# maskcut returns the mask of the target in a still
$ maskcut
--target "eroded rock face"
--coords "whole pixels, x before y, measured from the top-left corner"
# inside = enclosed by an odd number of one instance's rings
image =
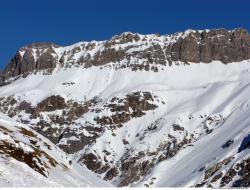
[[[250,187],[250,158],[249,158],[245,160],[244,160],[240,163],[236,165],[236,169],[240,170],[238,172],[238,173],[240,177],[241,178],[237,180],[233,183],[233,187]]]
[[[130,67],[133,71],[140,70],[147,70],[159,71],[157,65],[170,65],[176,61],[186,63],[190,62],[195,63],[203,62],[208,63],[214,60],[218,60],[224,63],[238,62],[244,60],[250,59],[250,34],[244,29],[239,28],[234,30],[218,29],[206,30],[200,31],[188,30],[182,33],[178,33],[171,35],[162,36],[156,35],[152,36],[129,33],[124,33],[113,37],[109,40],[101,42],[92,42],[86,43],[84,42],[80,45],[69,50],[67,48],[60,53],[56,51],[57,45],[50,43],[34,43],[25,47],[21,48],[11,60],[1,75],[0,80],[0,85],[4,85],[9,78],[21,75],[26,75],[31,72],[36,71],[47,70],[49,74],[58,65],[63,67],[80,66],[86,68],[93,66],[102,66],[108,64],[114,64],[119,68],[123,68]],[[84,54],[76,60],[74,57],[78,53]],[[126,62],[126,64],[119,65],[120,62]]]
[[[151,172],[152,168],[158,163],[168,159],[176,155],[179,150],[185,145],[191,142],[192,138],[188,137],[183,138],[179,143],[175,137],[171,137],[167,142],[163,143],[153,152],[147,151],[149,150],[139,152],[137,155],[133,155],[133,153],[128,151],[121,159],[118,163],[116,168],[119,168],[120,172],[119,178],[119,186],[126,186],[141,179],[143,177]],[[105,179],[109,180],[111,177],[111,181],[114,177],[118,176],[118,172],[110,172],[115,169],[113,168],[106,173]],[[109,175],[113,174],[113,176],[112,177]]]
[[[204,31],[201,33],[197,32],[195,33],[191,33],[183,39],[178,40],[175,46],[179,47],[179,51],[176,51],[175,54],[178,55],[177,60],[185,61],[190,62],[203,62],[207,63],[213,60],[218,60],[224,62],[222,63],[227,63],[241,61],[250,58],[250,37],[246,30],[242,29],[237,29],[232,32],[228,32],[227,30],[223,29],[216,30],[211,30],[208,32]]]
[[[205,186],[208,187],[212,187],[215,185],[219,187],[248,187],[250,186],[250,182],[249,178],[250,174],[250,158],[244,159],[240,161],[234,161],[235,157],[232,156],[223,160],[222,161],[215,164],[211,167],[206,170],[205,171],[204,176],[204,180],[200,183],[196,184],[195,188],[196,187],[201,187]],[[222,168],[227,165],[231,166],[227,168]]]
[[[229,158],[224,160],[218,163],[217,163],[212,167],[205,171],[205,175],[204,179],[206,180],[215,174],[223,165],[227,165],[231,160],[232,159],[231,157]]]
[[[79,159],[80,163],[82,163],[87,166],[87,168],[97,173],[101,174],[108,170],[109,166],[107,165],[103,165],[101,161],[100,162],[100,158],[98,158],[98,156],[92,153],[88,153],[90,154],[85,154],[80,160]]]
[[[21,67],[22,67],[21,65],[22,57],[20,53],[21,52],[17,52],[15,56],[12,58],[10,62],[6,67],[2,73],[2,78],[3,80],[7,79],[11,77],[17,76],[21,74],[21,69],[22,71]],[[3,84],[3,81],[2,82]]]
[[[99,137],[103,133],[103,129],[90,123],[76,123],[75,121],[80,118],[85,114],[90,111],[90,108],[96,104],[98,100],[94,98],[84,102],[76,102],[72,100],[67,101],[62,97],[58,95],[53,95],[43,100],[35,106],[32,106],[31,103],[24,100],[19,102],[14,96],[2,97],[0,99],[0,111],[6,114],[10,117],[14,117],[20,122],[25,124],[29,124],[38,132],[56,144],[67,153],[74,153],[84,148],[85,146],[95,142],[95,139]],[[23,114],[25,115],[29,115],[29,118],[22,118]],[[63,139],[67,139],[66,143]]]
[[[9,64],[7,65],[2,74],[5,79],[9,79],[8,78],[17,76],[22,74],[26,74],[33,71],[37,71],[45,69],[53,69],[56,65],[57,61],[55,57],[53,55],[54,52],[52,47],[56,47],[56,45],[51,43],[34,43],[32,44],[27,46],[20,49],[11,60]],[[36,61],[34,55],[38,56],[38,58]],[[33,48],[36,48],[36,52],[34,54],[35,49]]]
[[[53,53],[55,54],[54,50],[51,48],[49,48],[46,52],[39,57],[36,63],[36,69],[39,70],[50,69],[54,69],[56,67],[57,61],[52,55]]]
[[[105,49],[103,50],[105,51],[99,52],[97,53],[94,58],[90,63],[95,66],[104,65],[111,62],[118,62],[124,59],[125,55],[125,54],[124,50],[117,50],[113,48],[107,48]]]
[[[47,98],[38,104],[36,108],[35,107],[33,114],[32,112],[32,117],[37,117],[37,114],[41,112],[45,112],[43,111],[49,112],[57,110],[64,109],[66,106],[65,99],[58,95],[54,95],[52,96],[51,96]]]
[[[84,133],[78,133],[78,134],[73,130],[69,128],[63,131],[62,135],[60,136],[58,141],[59,145],[58,145],[61,149],[70,154],[76,153],[76,152],[81,150],[86,146],[91,144],[95,142],[97,138],[101,136],[101,135],[104,131],[104,129],[90,126],[82,126],[84,127],[80,127],[79,130],[85,130],[92,135],[88,136],[84,135]],[[70,139],[68,140],[67,139],[67,144],[60,144],[60,142],[61,138]],[[71,137],[74,137],[78,140],[70,140]]]
[[[110,116],[96,117],[95,119],[97,123],[103,126],[107,126],[111,128],[115,128],[120,127],[125,123],[132,119],[133,118],[141,117],[141,116],[145,115],[145,111],[153,110],[157,108],[158,106],[154,104],[150,103],[150,101],[153,102],[154,100],[150,92],[133,92],[133,93],[126,95],[125,99],[120,99],[115,97],[112,99],[110,104],[105,105],[105,107],[109,108],[112,113],[115,113]]]

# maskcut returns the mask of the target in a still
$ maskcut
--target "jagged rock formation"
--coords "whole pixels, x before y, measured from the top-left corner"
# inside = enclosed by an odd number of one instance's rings
[[[24,47],[19,50],[4,70],[0,79],[1,85],[5,84],[6,80],[10,78],[36,71],[46,70],[50,74],[57,65],[68,67],[79,65],[85,67],[98,66],[105,65],[109,63],[115,63],[118,68],[120,63],[126,59],[126,64],[119,67],[130,67],[134,70],[141,69],[158,71],[158,68],[151,64],[162,65],[171,64],[176,61],[197,63],[201,62],[208,63],[214,60],[218,60],[224,63],[238,62],[250,58],[250,34],[244,29],[239,28],[234,30],[216,29],[199,31],[189,30],[182,33],[178,33],[171,35],[142,35],[131,33],[125,33],[113,37],[109,40],[100,42],[83,42],[72,46],[64,47],[60,47],[52,43],[34,43]],[[144,64],[138,64],[142,61]]]

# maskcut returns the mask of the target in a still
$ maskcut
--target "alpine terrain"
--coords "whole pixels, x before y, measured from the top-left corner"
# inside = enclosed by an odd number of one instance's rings
[[[106,41],[81,42],[65,47],[50,43],[34,43],[20,48],[0,75],[0,186],[59,186],[104,187],[108,186],[153,187],[250,187],[250,34],[244,29],[238,28],[233,30],[220,29],[202,30],[188,30],[170,35],[160,35],[156,34],[144,35],[128,32],[117,35]]]

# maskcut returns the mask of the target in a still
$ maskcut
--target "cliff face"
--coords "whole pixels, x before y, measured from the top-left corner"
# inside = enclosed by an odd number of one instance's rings
[[[250,37],[246,30],[241,29],[237,29],[233,31],[229,31],[222,29],[216,30],[211,30],[207,32],[205,31],[201,32],[189,33],[186,37],[177,39],[179,40],[170,47],[172,56],[172,60],[177,60],[189,62],[196,62],[194,63],[201,62],[208,63],[214,60],[219,60],[225,63],[235,62],[244,60],[249,59],[250,55]]]
[[[49,69],[51,72],[58,64],[64,67],[81,66],[85,67],[105,65],[113,62],[117,67],[122,62],[126,63],[122,67],[130,67],[135,70],[138,68],[148,70],[152,64],[163,65],[171,64],[176,61],[197,63],[201,62],[208,63],[214,60],[218,60],[224,63],[238,62],[244,60],[250,59],[250,34],[244,29],[239,28],[234,30],[216,29],[199,31],[189,30],[182,33],[176,33],[172,35],[142,35],[131,33],[125,33],[112,37],[110,40],[97,42],[96,41],[86,42],[81,42],[72,46],[60,47],[52,43],[35,43],[21,48],[11,60],[5,69],[2,74],[2,81],[9,78],[35,71]]]
[[[47,69],[51,69],[55,68],[57,62],[54,56],[52,55],[56,52],[54,52],[53,47],[57,46],[51,43],[34,43],[32,44],[27,46],[20,49],[12,59],[3,72],[3,77],[8,79],[8,78],[28,73],[33,71]]]

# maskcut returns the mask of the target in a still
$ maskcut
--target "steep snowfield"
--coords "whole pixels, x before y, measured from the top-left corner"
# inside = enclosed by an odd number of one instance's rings
[[[92,67],[87,69],[76,68],[68,69],[60,69],[52,75],[32,74],[26,78],[22,78],[6,86],[1,87],[0,95],[3,96],[15,95],[28,100],[31,102],[37,102],[52,94],[59,94],[64,96],[64,98],[77,100],[79,97],[81,101],[84,95],[87,99],[99,95],[103,98],[111,97],[116,94],[122,94],[130,92],[134,90],[153,90],[161,93],[179,93],[179,91],[200,93],[212,88],[217,88],[228,84],[230,86],[248,78],[249,61],[245,61],[235,64],[233,63],[225,65],[218,61],[213,62],[208,64],[195,64],[178,66],[176,65],[164,67],[159,72],[147,71],[139,71],[135,72],[128,69],[115,70],[111,68]],[[68,82],[74,82],[75,84],[71,86],[64,85],[62,84]],[[179,96],[182,97],[181,93]]]
[[[25,165],[11,159],[6,166],[6,160],[0,159],[0,186],[26,186],[104,186],[109,184],[96,179],[95,175],[78,164],[78,160],[87,152],[94,152],[99,155],[103,163],[106,158],[112,167],[118,167],[120,161],[137,155],[142,151],[154,154],[158,154],[159,147],[166,142],[170,141],[173,136],[179,144],[186,138],[191,140],[178,149],[174,155],[154,164],[146,175],[139,175],[138,179],[132,181],[131,186],[162,186],[173,187],[194,186],[205,181],[207,186],[220,187],[219,181],[211,182],[212,177],[221,171],[225,173],[236,163],[248,158],[250,154],[250,148],[238,153],[242,141],[250,132],[250,101],[249,97],[250,91],[250,61],[244,61],[237,63],[223,64],[217,61],[207,64],[173,65],[160,68],[159,72],[147,71],[131,71],[131,69],[120,69],[116,70],[111,67],[93,67],[86,69],[75,68],[67,69],[58,69],[51,75],[33,74],[15,81],[10,84],[0,88],[0,97],[14,96],[20,102],[25,100],[35,106],[44,99],[52,95],[61,95],[65,100],[84,101],[89,100],[94,97],[98,97],[102,100],[96,107],[101,108],[114,97],[122,97],[132,92],[140,91],[145,92],[150,92],[156,97],[154,102],[158,107],[154,110],[149,110],[142,117],[134,118],[123,124],[123,127],[106,131],[92,144],[74,154],[68,156],[73,159],[73,166],[66,165],[70,168],[65,172],[60,168],[56,170],[51,170],[48,178],[43,177]],[[204,180],[204,172],[215,164],[231,156],[235,157],[228,164],[218,169],[208,179]],[[0,114],[0,125],[7,126],[12,125],[11,129],[15,130],[13,126],[23,125],[14,121],[20,121],[16,115],[11,121]],[[84,123],[88,121],[92,122],[97,113],[89,112],[75,122]],[[115,185],[125,184],[126,176],[119,177],[120,173],[110,181]],[[65,164],[67,160],[60,160],[60,155],[67,155],[50,143],[58,152],[50,153]],[[233,144],[226,148],[221,147],[230,139],[234,140]],[[16,168],[24,173],[20,178],[15,175]],[[148,154],[139,161],[154,160]],[[111,111],[105,110],[98,115],[110,115]],[[239,176],[235,175],[232,182],[225,185],[230,187],[233,181],[238,180]],[[173,126],[178,124],[182,129],[173,130]],[[112,154],[105,157],[104,150],[108,150]],[[156,122],[156,128],[151,129],[150,126]],[[99,177],[104,178],[105,174],[99,174]],[[25,113],[21,116],[25,119]],[[200,170],[203,166],[206,169]]]

